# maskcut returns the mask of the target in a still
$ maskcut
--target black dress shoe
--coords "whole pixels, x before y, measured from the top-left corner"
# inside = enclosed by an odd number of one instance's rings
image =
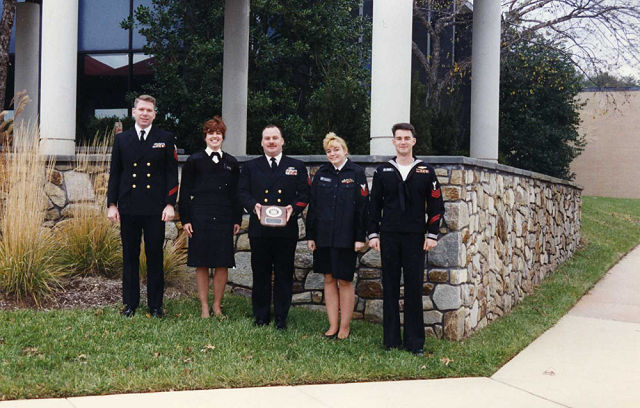
[[[120,313],[121,315],[125,317],[130,318],[134,316],[136,311],[136,308],[126,305],[126,306]]]
[[[150,308],[150,313],[151,317],[162,318],[163,316],[163,312],[161,308],[152,308],[151,310]]]
[[[269,324],[269,321],[261,319],[257,319],[254,321],[254,325],[257,326],[264,326]]]
[[[423,349],[415,349],[411,350],[407,350],[416,356],[420,357],[424,356]]]
[[[287,329],[287,324],[286,320],[276,320],[275,323],[275,328],[278,330],[283,331]]]

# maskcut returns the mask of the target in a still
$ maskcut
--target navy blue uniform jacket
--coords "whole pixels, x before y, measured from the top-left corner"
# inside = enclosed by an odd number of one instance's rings
[[[238,198],[239,165],[236,158],[225,152],[217,165],[203,150],[190,155],[182,169],[179,206],[180,218],[183,224],[194,222],[207,225],[214,229],[227,230],[235,224],[241,225],[242,211]]]
[[[366,219],[369,193],[365,174],[362,168],[348,159],[342,169],[338,173],[332,164],[326,164],[320,167],[314,177],[311,189],[311,197],[307,214],[306,223],[307,239],[315,241],[317,247],[353,248],[355,241],[365,242]]]
[[[299,214],[306,208],[309,198],[310,181],[307,170],[303,162],[283,155],[277,168],[273,173],[265,156],[263,155],[244,163],[241,169],[239,188],[240,203],[250,214],[249,237],[273,237],[298,238],[298,226],[297,219]],[[292,205],[293,213],[285,227],[263,227],[254,212],[256,202],[262,205],[272,205],[283,206]]]
[[[121,214],[138,215],[160,215],[167,204],[175,205],[178,191],[177,156],[174,141],[172,134],[153,126],[144,143],[140,142],[134,128],[128,130],[116,135],[112,153],[107,194],[107,205],[116,204]]]
[[[427,232],[430,239],[438,239],[438,234],[441,221],[444,216],[444,205],[438,180],[433,167],[417,159],[404,182],[394,159],[380,165],[374,173],[370,199],[369,226],[368,230],[370,239],[378,236],[378,232],[402,232],[423,234]]]

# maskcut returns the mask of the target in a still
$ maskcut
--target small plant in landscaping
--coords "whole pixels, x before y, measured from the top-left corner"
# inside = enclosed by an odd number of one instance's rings
[[[106,180],[104,176],[108,171],[108,150],[112,143],[113,137],[113,131],[102,137],[96,136],[90,145],[78,147],[102,159],[91,161],[89,153],[78,155],[76,166],[77,171],[96,173],[96,177],[94,182],[95,198],[94,203],[83,203],[75,205],[68,213],[69,218],[58,223],[55,229],[55,235],[60,247],[60,255],[59,260],[66,270],[66,276],[85,275],[99,275],[109,278],[116,278],[121,274],[122,252],[118,228],[107,219],[105,214],[106,192]]]
[[[65,267],[67,276],[82,275],[99,275],[109,278],[116,278],[121,274],[122,256],[120,239],[118,231],[104,215],[102,211],[97,209],[93,211],[85,210],[81,211],[72,218],[61,222],[56,226],[55,237],[60,246],[59,262]]]
[[[168,285],[175,283],[184,277],[185,273],[185,267],[187,259],[186,242],[186,235],[183,231],[174,242],[166,242],[163,251],[163,268],[165,283]],[[147,266],[146,257],[144,249],[144,239],[141,244],[140,261],[140,277],[146,281],[147,275]]]

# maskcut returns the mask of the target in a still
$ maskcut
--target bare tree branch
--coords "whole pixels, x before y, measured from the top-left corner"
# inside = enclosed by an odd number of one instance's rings
[[[502,0],[502,47],[509,47],[520,41],[534,41],[540,38],[562,44],[566,49],[577,69],[588,77],[607,71],[624,64],[635,66],[640,64],[640,7],[637,0]],[[460,78],[460,73],[468,73],[471,65],[470,58],[444,66],[439,49],[442,38],[447,29],[468,21],[470,10],[465,7],[466,1],[458,0],[414,0],[414,14],[417,22],[424,26],[431,38],[432,49],[430,55],[426,55],[414,43],[413,52],[429,79],[430,101],[434,101],[436,109],[442,92],[450,82]]]

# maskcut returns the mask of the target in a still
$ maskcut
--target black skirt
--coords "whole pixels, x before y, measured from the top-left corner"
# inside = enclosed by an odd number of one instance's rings
[[[353,281],[356,264],[356,257],[357,255],[353,248],[344,248],[322,247],[316,250],[313,255],[314,259],[314,270],[316,273],[331,274],[334,278],[350,282]]]
[[[233,224],[228,224],[227,220],[223,221],[211,215],[212,212],[204,208],[199,208],[195,207],[193,212],[192,223],[193,231],[193,235],[189,240],[187,265],[193,267],[206,267],[210,268],[221,267],[235,267],[233,236]]]

